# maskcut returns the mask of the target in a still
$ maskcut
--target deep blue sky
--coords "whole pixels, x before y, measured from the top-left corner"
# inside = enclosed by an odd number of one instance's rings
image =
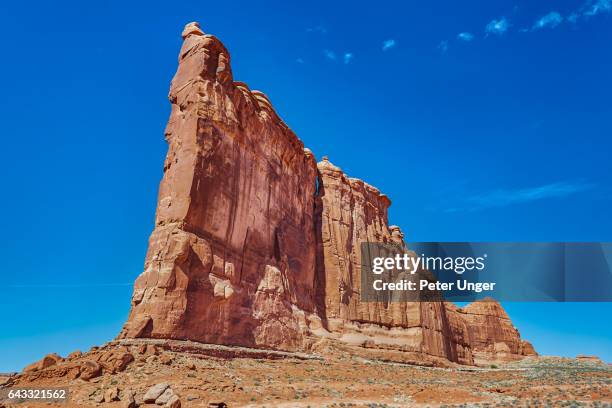
[[[391,223],[401,225],[409,241],[612,241],[612,159],[612,5],[609,0],[527,1],[481,1],[363,2],[235,2],[3,2],[0,6],[0,42],[4,59],[0,66],[4,196],[0,203],[1,296],[0,371],[17,370],[48,352],[66,353],[114,338],[127,314],[132,283],[142,269],[147,240],[153,226],[157,190],[166,149],[162,133],[169,113],[167,90],[176,67],[182,27],[193,19],[223,40],[231,52],[234,77],[268,94],[280,114],[318,158],[325,155],[351,175],[373,183],[392,198]],[[590,353],[612,360],[611,304],[514,304],[504,304],[520,331],[541,353],[563,355]]]

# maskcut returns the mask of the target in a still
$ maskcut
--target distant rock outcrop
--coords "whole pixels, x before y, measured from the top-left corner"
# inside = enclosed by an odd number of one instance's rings
[[[446,302],[393,302],[385,305],[374,302],[360,302],[360,241],[404,243],[400,227],[388,226],[387,211],[391,201],[377,189],[360,180],[349,177],[325,158],[317,164],[313,155],[279,117],[266,96],[233,79],[228,51],[216,37],[204,33],[196,22],[185,26],[178,70],[169,89],[172,109],[166,132],[169,148],[160,185],[155,227],[150,239],[144,270],[135,283],[131,314],[119,337],[183,339],[219,344],[308,351],[325,341],[356,347],[407,352],[419,356],[470,365],[517,359],[536,353],[530,345],[522,340],[498,302],[477,302],[463,309]]]

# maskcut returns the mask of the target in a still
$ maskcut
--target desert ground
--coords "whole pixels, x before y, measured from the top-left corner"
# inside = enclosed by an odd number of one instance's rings
[[[69,399],[63,402],[0,401],[0,407],[35,407],[39,406],[78,407],[154,407],[159,405],[190,407],[410,407],[457,406],[468,407],[513,406],[612,407],[612,367],[593,358],[574,359],[551,357],[532,357],[498,366],[484,367],[455,366],[451,367],[426,367],[362,357],[328,346],[325,355],[280,352],[182,342],[134,340],[130,342],[113,342],[85,353],[75,352],[70,357],[55,361],[39,362],[20,374],[0,377],[0,383],[5,395],[8,389],[61,387],[69,389]],[[146,403],[146,395],[155,386],[165,392],[159,401]]]

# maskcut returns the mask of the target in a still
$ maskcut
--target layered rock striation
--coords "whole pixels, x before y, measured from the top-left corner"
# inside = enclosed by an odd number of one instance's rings
[[[204,33],[196,22],[185,26],[178,69],[171,83],[169,96],[172,108],[165,134],[169,147],[159,191],[155,228],[150,238],[144,271],[135,282],[130,315],[119,338],[164,338],[287,350],[310,350],[327,341],[349,346],[412,353],[417,358],[431,358],[464,364],[482,364],[536,354],[530,344],[523,342],[500,305],[494,302],[477,302],[463,309],[447,302],[360,302],[360,242],[393,242],[404,246],[402,231],[388,223],[387,211],[391,201],[376,188],[360,180],[348,177],[326,158],[317,164],[313,155],[279,117],[266,96],[233,79],[228,51],[216,37]]]

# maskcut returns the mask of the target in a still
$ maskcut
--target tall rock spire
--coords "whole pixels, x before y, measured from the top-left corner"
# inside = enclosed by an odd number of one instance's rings
[[[172,81],[169,97],[172,108],[165,134],[169,147],[159,192],[155,228],[150,239],[144,271],[136,281],[130,316],[121,336],[190,339],[206,342],[294,349],[302,348],[305,320],[314,313],[315,243],[313,215],[317,170],[313,155],[304,149],[303,144],[275,113],[269,100],[262,92],[251,91],[244,83],[233,82],[229,54],[221,42],[213,36],[204,34],[197,23],[190,23],[184,29],[178,69]]]

